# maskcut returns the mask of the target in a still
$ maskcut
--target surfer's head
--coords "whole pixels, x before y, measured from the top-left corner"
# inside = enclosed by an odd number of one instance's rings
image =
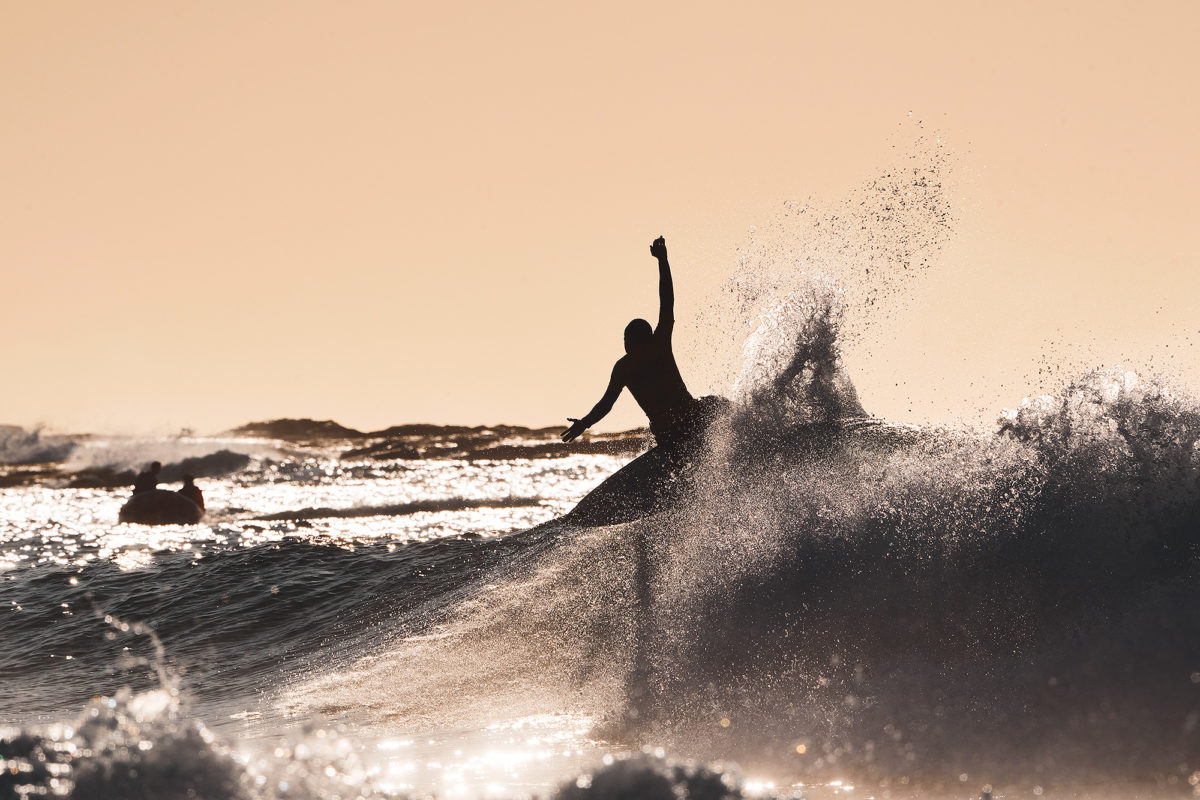
[[[626,352],[628,353],[647,344],[651,341],[653,334],[653,330],[650,323],[647,320],[638,318],[631,321],[626,327],[624,331],[624,344]]]
[[[155,461],[150,464],[149,471],[152,473],[157,473],[161,471],[162,467],[161,462]]]

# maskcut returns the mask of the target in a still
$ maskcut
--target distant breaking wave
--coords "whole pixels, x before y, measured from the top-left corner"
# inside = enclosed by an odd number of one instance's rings
[[[0,425],[0,464],[13,465],[27,465],[58,462],[68,457],[77,448],[77,443],[72,437],[58,436],[44,436],[40,430],[28,431],[16,426]]]

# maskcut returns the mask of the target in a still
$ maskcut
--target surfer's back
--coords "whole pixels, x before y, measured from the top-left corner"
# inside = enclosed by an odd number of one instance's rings
[[[652,342],[627,354],[618,360],[614,371],[633,396],[648,418],[651,430],[656,432],[670,427],[685,415],[693,400],[680,373],[674,357],[669,336],[655,336]]]

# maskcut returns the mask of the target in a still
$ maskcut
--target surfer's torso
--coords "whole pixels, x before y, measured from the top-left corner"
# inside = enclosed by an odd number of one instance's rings
[[[655,433],[666,430],[686,418],[694,401],[683,380],[672,352],[670,334],[668,330],[656,332],[650,343],[627,354],[617,362],[614,372],[631,393],[648,418],[651,431]]]

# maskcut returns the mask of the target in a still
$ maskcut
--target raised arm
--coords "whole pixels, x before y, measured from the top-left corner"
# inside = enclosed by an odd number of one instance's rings
[[[561,435],[562,441],[569,442],[576,438],[588,428],[596,423],[609,413],[624,387],[624,381],[621,375],[620,362],[614,367],[609,384],[602,398],[583,419],[568,418],[573,424]]]
[[[659,236],[651,245],[651,254],[658,260],[659,270],[659,286],[660,308],[658,323],[655,329],[655,334],[669,336],[673,327],[674,319],[673,311],[674,301],[673,284],[664,237]]]

